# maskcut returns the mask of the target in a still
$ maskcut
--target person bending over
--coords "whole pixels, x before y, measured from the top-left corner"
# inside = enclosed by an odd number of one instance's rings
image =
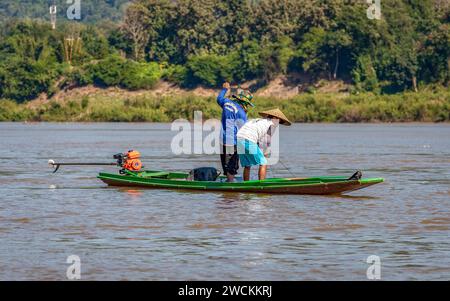
[[[266,178],[267,166],[267,160],[259,144],[260,144],[269,137],[268,145],[270,145],[270,139],[279,123],[290,127],[291,123],[280,109],[274,109],[268,111],[260,112],[259,114],[262,118],[249,120],[237,133],[237,148],[241,164],[244,169],[244,181],[249,181],[251,168],[253,166],[259,166],[259,180],[263,180]]]

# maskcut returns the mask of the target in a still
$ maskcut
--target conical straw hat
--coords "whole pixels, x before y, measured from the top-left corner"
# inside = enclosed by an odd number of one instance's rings
[[[274,109],[258,113],[263,117],[274,117],[280,119],[280,124],[287,125],[285,126],[289,126],[293,123],[291,123],[280,109],[276,108],[277,109]]]

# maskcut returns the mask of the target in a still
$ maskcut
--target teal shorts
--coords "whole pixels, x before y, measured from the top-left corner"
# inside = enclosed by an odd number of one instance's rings
[[[237,144],[237,150],[242,167],[256,166],[261,165],[267,165],[268,162],[259,146],[253,142],[248,140],[238,139]]]

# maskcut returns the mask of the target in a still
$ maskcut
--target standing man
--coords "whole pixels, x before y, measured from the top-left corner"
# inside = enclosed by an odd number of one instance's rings
[[[231,88],[230,83],[225,82],[222,90],[217,98],[217,103],[222,107],[222,117],[221,121],[222,125],[221,134],[222,137],[221,142],[221,162],[224,173],[227,177],[227,182],[233,182],[236,174],[238,173],[239,165],[239,157],[237,153],[237,132],[247,121],[247,111],[249,106],[254,106],[252,102],[253,96],[249,91],[240,90],[237,95],[232,95],[232,99],[226,98],[226,95]]]

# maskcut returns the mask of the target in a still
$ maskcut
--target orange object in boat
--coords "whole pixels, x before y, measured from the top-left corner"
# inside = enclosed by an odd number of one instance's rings
[[[130,171],[139,171],[141,170],[143,166],[141,161],[140,159],[141,155],[138,151],[130,150],[126,155],[123,164],[123,168]]]
[[[140,171],[142,168],[142,162],[138,159],[127,159],[124,164],[123,167],[125,169],[131,171]]]
[[[131,150],[126,154],[128,159],[139,159],[141,156],[140,152],[132,150]]]

